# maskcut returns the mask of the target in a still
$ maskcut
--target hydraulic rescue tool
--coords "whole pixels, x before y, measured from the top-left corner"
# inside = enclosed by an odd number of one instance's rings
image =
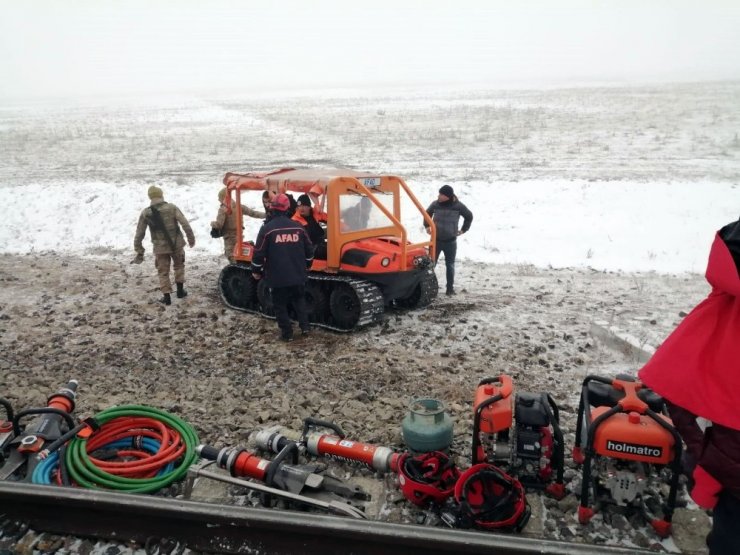
[[[12,416],[11,421],[13,439],[6,443],[10,452],[0,470],[0,480],[6,480],[15,474],[25,465],[25,480],[31,481],[34,469],[41,462],[35,455],[41,451],[44,447],[58,439],[67,431],[75,427],[75,421],[71,415],[75,407],[76,392],[78,384],[77,380],[70,380],[67,384],[49,397],[46,407],[25,409],[20,411]],[[39,416],[23,428],[20,424],[21,419],[28,416]]]
[[[214,461],[221,468],[226,470],[234,477],[248,477],[265,483],[268,487],[296,494],[325,492],[332,493],[351,501],[356,500],[365,501],[370,498],[361,488],[349,486],[342,481],[332,477],[319,474],[316,465],[298,465],[298,446],[293,442],[288,442],[280,451],[273,460],[264,459],[241,448],[217,448],[205,445],[198,446],[196,450],[202,459]],[[263,504],[269,504],[269,499],[263,498]],[[290,462],[285,461],[290,457]]]
[[[307,506],[322,510],[332,514],[360,519],[366,519],[366,515],[359,509],[346,503],[333,500],[325,501],[271,487],[255,482],[205,470],[207,466],[217,464],[215,460],[204,460],[189,467],[184,493],[186,500],[190,498],[196,478],[201,477],[215,480],[258,492],[265,498],[274,496],[284,500],[295,503],[301,506]]]
[[[584,379],[579,406],[576,434],[576,445],[573,450],[573,460],[582,465],[582,478],[581,497],[578,513],[580,523],[588,523],[596,510],[590,507],[590,495],[592,491],[596,503],[636,508],[643,513],[659,536],[666,537],[671,534],[671,521],[675,505],[681,465],[682,444],[679,436],[666,412],[665,404],[662,398],[629,375],[619,375],[614,379],[591,375]],[[662,506],[663,518],[659,520],[647,506],[646,497],[654,490],[658,496],[659,486],[668,467],[672,473],[667,501]]]
[[[536,394],[524,392],[514,392],[513,380],[505,374],[497,377],[482,379],[475,391],[472,448],[472,465],[485,462],[503,466],[527,488],[542,489],[551,496],[560,499],[566,495],[563,480],[564,460],[564,440],[559,424],[559,411],[552,397],[545,393]]]
[[[416,455],[409,453],[396,453],[387,447],[381,447],[347,440],[343,431],[333,423],[310,418],[304,420],[303,437],[308,451],[317,456],[326,456],[337,459],[363,463],[371,468],[380,472],[397,472],[399,488],[407,500],[419,507],[438,506],[445,502],[453,493],[455,483],[460,474],[452,459],[445,452],[433,451]],[[334,431],[336,435],[323,434],[314,430],[321,427]]]
[[[493,465],[479,464],[464,472],[459,471],[450,456],[444,452],[436,451],[414,455],[410,453],[396,453],[388,448],[347,440],[344,433],[336,424],[312,418],[306,418],[299,442],[308,453],[352,463],[361,463],[379,472],[394,472],[398,474],[399,488],[408,501],[418,506],[440,512],[442,521],[451,527],[490,529],[519,532],[527,524],[530,512],[521,483]],[[261,449],[275,452],[292,442],[287,435],[295,437],[297,433],[286,432],[281,434],[275,430],[263,430],[252,434],[253,441]],[[332,434],[319,432],[315,428],[327,428]]]
[[[381,473],[394,472],[398,474],[399,488],[406,498],[415,505],[425,507],[431,504],[440,505],[453,494],[454,484],[460,473],[448,455],[442,452],[435,451],[414,456],[409,453],[397,453],[386,447],[348,440],[340,427],[334,423],[309,417],[305,419],[298,445],[311,455],[318,457],[323,457],[351,464],[360,464]],[[272,430],[261,430],[253,434],[253,440],[257,447],[264,450],[276,452],[292,442],[288,436]],[[316,430],[321,427],[334,433],[326,433]],[[286,432],[291,435],[298,434]]]
[[[309,417],[304,420],[304,425],[298,441],[299,448],[303,448],[310,454],[316,457],[325,457],[354,464],[362,464],[381,473],[397,471],[400,454],[387,447],[358,442],[346,439],[346,434],[334,423]],[[292,440],[286,435],[273,430],[261,430],[253,433],[253,441],[259,449],[276,453],[283,449]],[[325,428],[334,433],[322,433],[315,428]]]

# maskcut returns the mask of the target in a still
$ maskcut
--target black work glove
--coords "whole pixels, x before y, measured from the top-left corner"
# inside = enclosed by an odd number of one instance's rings
[[[219,238],[223,235],[222,234],[221,230],[211,227],[210,234],[212,238]]]

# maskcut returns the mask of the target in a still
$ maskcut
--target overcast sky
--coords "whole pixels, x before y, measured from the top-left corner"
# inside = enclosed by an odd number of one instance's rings
[[[428,84],[489,84],[496,86],[576,83],[594,81],[644,82],[740,78],[740,0],[612,0],[528,0],[385,1],[361,2],[350,0],[137,1],[62,1],[0,0],[0,96],[10,97],[223,90],[231,92],[260,90]]]

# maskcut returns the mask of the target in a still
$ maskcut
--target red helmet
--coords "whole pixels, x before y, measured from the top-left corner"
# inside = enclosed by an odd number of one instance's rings
[[[469,525],[485,529],[492,529],[521,531],[529,520],[531,512],[526,500],[524,489],[518,480],[510,476],[494,465],[484,463],[475,465],[462,473],[454,488],[455,499],[459,507],[459,513],[463,526]]]
[[[290,201],[287,195],[283,194],[279,194],[274,199],[271,204],[271,208],[274,210],[284,212],[288,211],[290,207]]]
[[[453,494],[455,486],[460,474],[453,461],[443,452],[435,451],[412,457],[409,453],[405,453],[398,459],[398,471],[400,488],[405,497],[411,502],[422,507],[430,503],[441,504]]]

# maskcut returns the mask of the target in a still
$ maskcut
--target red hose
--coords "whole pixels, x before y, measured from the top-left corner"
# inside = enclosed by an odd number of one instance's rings
[[[179,434],[161,422],[152,418],[138,417],[121,417],[115,418],[104,424],[89,438],[85,451],[90,454],[114,442],[129,438],[144,437],[150,438],[159,442],[160,447],[157,453],[153,454],[143,449],[134,448],[133,441],[131,447],[117,450],[116,455],[118,460],[111,461],[98,459],[91,456],[90,460],[93,465],[108,473],[129,478],[150,478],[155,476],[163,467],[178,460],[185,451],[186,447]]]

